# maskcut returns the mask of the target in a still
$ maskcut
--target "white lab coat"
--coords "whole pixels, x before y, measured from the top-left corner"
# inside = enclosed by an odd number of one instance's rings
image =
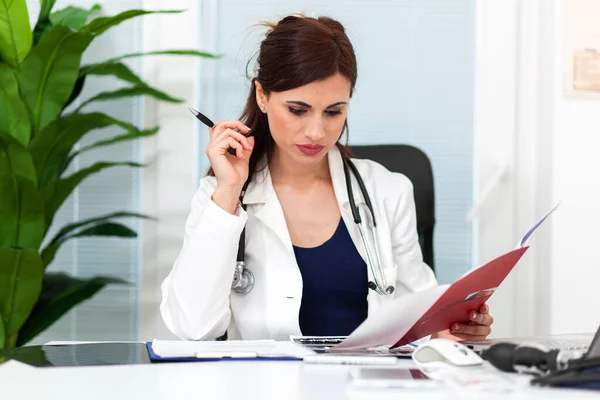
[[[186,340],[207,340],[216,338],[228,331],[228,338],[289,340],[289,335],[300,335],[299,318],[303,284],[281,206],[272,185],[269,171],[266,167],[248,187],[244,199],[248,211],[239,208],[238,215],[229,214],[210,200],[217,183],[214,177],[203,178],[193,199],[186,225],[183,247],[171,271],[161,286],[162,298],[160,309],[165,324],[175,335]],[[379,295],[372,290],[368,291],[368,313],[372,313],[385,302],[407,293],[427,289],[438,284],[431,270],[423,261],[416,230],[416,218],[412,182],[402,174],[391,172],[373,161],[355,159],[355,163],[369,193],[376,215],[381,258],[388,283],[394,284],[395,290],[392,296]],[[343,220],[359,253],[365,260],[365,251],[351,213],[340,151],[334,147],[328,154],[329,167],[335,193]],[[231,286],[236,260],[239,236],[246,225],[245,265],[255,274],[255,287],[246,295],[231,292]],[[358,185],[353,177],[353,188],[356,204],[364,203]],[[373,279],[369,269],[369,281]],[[337,282],[330,282],[333,288]]]

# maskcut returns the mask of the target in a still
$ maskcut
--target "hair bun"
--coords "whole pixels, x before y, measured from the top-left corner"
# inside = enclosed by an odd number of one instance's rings
[[[331,18],[330,17],[322,16],[317,19],[317,20],[328,28],[332,30],[334,35],[337,36],[338,33],[345,34],[345,29],[343,25],[338,21]]]

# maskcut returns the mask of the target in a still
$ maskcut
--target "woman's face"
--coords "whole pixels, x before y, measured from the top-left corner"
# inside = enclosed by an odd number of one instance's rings
[[[319,163],[339,139],[346,120],[351,87],[349,80],[339,73],[326,79],[313,82],[297,88],[281,92],[271,92],[267,97],[257,81],[257,101],[259,106],[268,115],[269,127],[276,146],[276,152],[280,152],[279,156],[285,156],[303,164]]]

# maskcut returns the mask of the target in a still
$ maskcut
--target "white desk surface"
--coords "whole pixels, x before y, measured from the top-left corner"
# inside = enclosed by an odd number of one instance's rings
[[[348,372],[351,367],[335,365],[315,365],[292,361],[273,362],[245,361],[210,362],[108,366],[62,367],[37,368],[15,361],[10,361],[0,365],[0,379],[3,398],[10,399],[77,400],[81,399],[92,400],[98,399],[123,400],[205,399],[222,400],[308,399],[312,400],[331,399],[461,399],[523,399],[573,399],[600,398],[600,393],[581,390],[534,388],[521,384],[521,389],[511,393],[498,393],[474,394],[456,393],[446,390],[419,390],[395,389],[384,392],[350,390],[350,378]],[[413,365],[411,360],[401,360],[408,366]],[[521,380],[511,373],[511,379]]]

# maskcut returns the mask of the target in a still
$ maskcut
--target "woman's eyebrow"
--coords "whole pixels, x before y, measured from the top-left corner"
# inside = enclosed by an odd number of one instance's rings
[[[347,104],[347,102],[343,101],[341,101],[330,105],[325,108],[327,109],[332,108],[337,106]]]
[[[287,101],[286,103],[290,104],[294,104],[308,108],[312,108],[312,106],[304,102],[300,101]]]
[[[312,106],[304,102],[300,101],[287,101],[286,103],[290,104],[294,104],[308,108],[312,108]],[[326,107],[326,109],[332,108],[337,106],[347,104],[347,102],[343,101],[339,101],[341,102],[337,102]]]

